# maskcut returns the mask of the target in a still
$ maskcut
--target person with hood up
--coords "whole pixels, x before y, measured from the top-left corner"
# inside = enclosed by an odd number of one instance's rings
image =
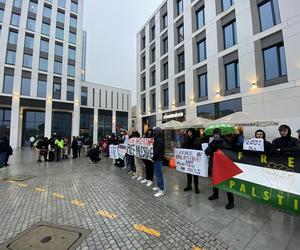
[[[4,167],[6,162],[7,157],[9,154],[10,148],[9,141],[7,136],[3,136],[0,140],[0,169]]]
[[[281,136],[281,137],[274,139],[272,143],[272,152],[295,153],[300,153],[300,143],[298,139],[291,136],[291,130],[289,126],[285,125],[281,125],[279,128],[279,132]]]
[[[150,160],[143,160],[145,166],[146,172],[146,178],[140,182],[143,184],[146,184],[147,187],[149,187],[153,185],[154,171],[153,162]],[[145,137],[146,138],[153,138],[153,131],[154,130],[150,129],[146,132]]]
[[[162,171],[164,156],[165,158],[165,147],[164,136],[161,128],[160,127],[156,127],[155,129],[154,127],[154,137],[153,150],[153,154],[152,161],[153,159],[154,170],[155,176],[157,180],[157,187],[153,187],[153,191],[157,191],[157,192],[154,196],[158,198],[164,195],[165,195],[164,188],[164,180]]]
[[[214,153],[219,149],[226,148],[232,148],[235,146],[232,139],[231,140],[229,136],[226,142],[221,136],[221,130],[217,128],[215,129],[214,129],[212,138],[211,138],[207,148],[206,147],[205,154],[208,156],[210,156],[209,161],[209,175],[212,176],[213,164]],[[234,208],[234,197],[232,193],[228,192],[227,191],[228,203],[225,208],[230,209]],[[212,201],[213,200],[215,200],[219,198],[219,192],[218,188],[213,187],[213,195],[207,198]]]
[[[298,139],[300,142],[300,129],[296,131],[298,134]]]
[[[186,149],[196,150],[200,150],[202,149],[200,137],[199,132],[197,135],[197,131],[195,129],[191,128],[187,130],[185,139],[183,144],[183,148]],[[198,184],[199,183],[197,175],[187,174],[187,185],[184,189],[185,192],[192,190],[192,179],[194,179],[194,181],[195,193],[198,194],[199,193],[199,189]]]
[[[264,141],[264,152],[266,153],[270,153],[271,149],[271,144],[270,142],[266,140],[266,135],[264,131],[260,129],[256,131],[255,134],[255,138],[259,139],[263,139]]]

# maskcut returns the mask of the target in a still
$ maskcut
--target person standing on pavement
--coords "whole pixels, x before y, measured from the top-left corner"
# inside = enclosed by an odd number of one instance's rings
[[[192,128],[191,128],[187,130],[185,140],[183,146],[184,149],[198,150],[202,150],[200,135],[197,135],[196,130]],[[197,175],[187,174],[187,185],[184,189],[185,192],[192,190],[192,179],[194,179],[194,183],[195,193],[198,194],[199,192],[199,184],[198,177]]]
[[[142,181],[144,179],[143,174],[143,162],[141,158],[134,156],[134,161],[136,169],[136,173],[132,178],[132,179],[136,179],[138,181]],[[136,138],[140,138],[140,133],[137,131],[134,132],[134,137]]]
[[[60,161],[61,159],[62,151],[64,147],[64,142],[63,140],[59,135],[55,141],[56,157],[56,161]]]
[[[207,156],[211,156],[209,158],[209,175],[212,176],[213,167],[213,163],[214,153],[219,149],[220,149],[224,148],[227,143],[223,139],[221,136],[221,130],[217,128],[218,129],[214,129],[212,138],[211,138],[207,148],[206,147],[205,153]],[[230,209],[234,208],[234,197],[232,193],[228,192],[227,193],[228,203],[225,208]],[[212,201],[213,200],[215,200],[219,198],[219,192],[218,188],[213,187],[213,195],[207,198]],[[233,145],[234,143],[233,137],[232,139],[227,139],[229,140],[227,141],[231,140]],[[232,138],[229,135],[228,138]],[[230,146],[226,146],[227,149]]]
[[[272,151],[274,152],[293,153],[299,153],[300,151],[300,143],[298,139],[291,136],[291,130],[289,126],[285,125],[281,125],[279,128],[279,132],[281,136],[281,137],[274,139],[272,143]]]
[[[4,167],[5,165],[6,160],[10,150],[9,140],[8,140],[7,136],[3,136],[0,140],[0,169]]]
[[[73,135],[73,140],[71,145],[72,149],[73,160],[74,159],[78,158],[77,157],[78,149],[78,142],[76,137],[74,136]]]
[[[149,187],[153,185],[154,171],[153,161],[149,160],[143,160],[144,166],[145,164],[146,174],[146,178],[140,182],[143,184],[146,184],[147,187]],[[145,138],[149,138],[149,139],[153,138],[153,131],[154,130],[150,129],[146,132],[145,137]]]
[[[156,127],[155,129],[154,127],[154,134],[153,153],[153,157],[152,159],[154,163],[154,170],[155,176],[157,180],[157,187],[153,187],[153,191],[157,191],[157,192],[154,196],[158,198],[164,195],[165,195],[164,179],[162,171],[163,163],[163,161],[165,157],[165,147],[164,136],[161,128],[160,127]]]

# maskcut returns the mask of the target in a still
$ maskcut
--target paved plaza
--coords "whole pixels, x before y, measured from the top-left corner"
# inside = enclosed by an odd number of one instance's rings
[[[24,149],[15,152],[10,162],[11,166],[0,171],[0,243],[8,241],[27,229],[41,221],[59,225],[77,227],[91,230],[90,234],[77,249],[254,249],[291,249],[299,249],[300,241],[300,219],[252,202],[240,198],[236,198],[236,207],[229,211],[225,210],[226,196],[222,192],[220,200],[213,202],[206,200],[210,193],[209,179],[200,179],[200,194],[182,191],[185,184],[185,175],[168,168],[164,169],[167,195],[159,199],[154,198],[152,190],[134,180],[123,170],[113,165],[110,159],[105,158],[97,165],[91,164],[86,156],[75,160],[65,160],[58,163],[37,163],[35,151]],[[18,181],[6,180],[12,177],[25,175],[34,177],[24,181]]]

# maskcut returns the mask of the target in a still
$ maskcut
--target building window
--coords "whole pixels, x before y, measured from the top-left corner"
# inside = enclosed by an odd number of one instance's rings
[[[65,14],[62,12],[58,11],[57,14],[57,20],[56,21],[60,23],[64,24],[65,20]]]
[[[163,80],[164,80],[168,79],[169,75],[168,70],[168,62],[167,62],[163,64]]]
[[[162,24],[163,30],[167,28],[168,24],[168,17],[167,13],[163,15],[162,18],[162,23],[163,25]]]
[[[61,83],[55,82],[53,84],[53,99],[55,99],[60,100],[61,98]]]
[[[52,9],[50,7],[46,6],[44,6],[43,15],[45,17],[51,19],[51,15]]]
[[[70,10],[75,13],[79,12],[78,11],[78,4],[75,2],[71,1],[71,3]]]
[[[146,45],[146,39],[144,35],[141,39],[141,50],[144,50]]]
[[[154,63],[156,58],[155,54],[156,52],[156,50],[154,46],[151,50],[151,63]]]
[[[206,60],[207,56],[206,55],[206,40],[203,40],[197,43],[198,61],[198,62],[202,62],[202,61]]]
[[[26,35],[25,38],[25,46],[26,48],[33,49],[34,43],[34,38],[32,36]]]
[[[226,90],[230,90],[235,89],[240,87],[240,82],[239,69],[239,65],[238,61],[236,61],[225,65],[226,84]]]
[[[168,51],[168,37],[167,37],[163,39],[163,54],[166,54]]]
[[[44,80],[40,80],[38,81],[37,92],[37,96],[42,98],[46,98],[47,88],[47,82]]]
[[[3,22],[4,10],[2,9],[0,9],[0,22]]]
[[[278,4],[278,0],[267,0],[269,1],[264,1],[262,4],[258,5],[260,19],[260,23],[261,31],[264,31],[280,23],[281,21],[280,17],[280,13]]]
[[[62,72],[62,62],[55,61],[54,64],[54,73],[56,74],[60,74],[61,76]]]
[[[10,94],[14,93],[13,92],[13,88],[14,76],[5,74],[4,76],[3,89],[3,93]]]
[[[8,43],[13,45],[17,45],[18,37],[18,33],[14,31],[9,31],[9,34]]]
[[[111,109],[114,109],[114,99],[113,101],[114,97],[114,94],[112,90],[111,95]]]
[[[180,72],[184,70],[185,70],[185,63],[184,52],[183,52],[179,54],[178,55],[178,72]]]
[[[58,0],[58,6],[64,8],[65,8],[66,4],[66,0]]]
[[[82,105],[86,106],[88,101],[88,88],[86,87],[81,87],[81,105]]]
[[[182,24],[178,26],[177,29],[177,42],[179,43],[183,41],[184,41],[184,25]]]
[[[237,43],[236,26],[236,22],[234,19],[234,21],[230,23],[223,27],[224,37],[224,49],[225,49],[229,48],[233,46]]]
[[[152,42],[155,38],[155,25],[151,27],[151,40]]]
[[[68,79],[67,88],[67,100],[70,101],[74,101],[74,82],[69,80]]]
[[[6,60],[6,64],[9,64],[14,65],[15,63],[16,56],[16,52],[11,50],[7,50]]]
[[[143,71],[146,67],[146,59],[144,54],[142,57],[141,67],[142,65],[142,69]]]
[[[264,50],[263,52],[264,58],[264,60],[265,80],[272,80],[277,78],[282,77],[287,75],[285,52],[283,44],[280,44]]]
[[[144,95],[141,100],[141,110],[144,115],[146,112],[146,98]]]
[[[151,110],[153,113],[156,109],[156,94],[154,93],[152,94],[151,95]]]
[[[73,60],[75,61],[76,59],[76,49],[74,48],[69,47],[68,55],[68,59]]]
[[[72,27],[76,29],[77,27],[77,18],[71,16],[70,19],[70,27]]]
[[[231,7],[234,3],[234,0],[222,0],[222,10],[224,11]]]
[[[184,0],[176,0],[176,4],[177,16],[183,13],[184,8],[183,1]]]
[[[11,111],[10,109],[6,109],[0,108],[0,137],[10,135],[10,131],[11,117]]]
[[[64,30],[58,27],[56,27],[56,39],[63,40],[64,40]]]
[[[31,83],[31,79],[30,78],[22,77],[21,84],[21,95],[26,96],[30,96]]]
[[[26,29],[27,29],[31,31],[35,31],[36,21],[35,19],[29,18],[27,20]]]
[[[42,25],[42,29],[41,33],[44,35],[50,36],[50,25],[46,23],[43,22]]]
[[[32,55],[28,54],[24,54],[23,61],[23,67],[30,68],[32,68]]]
[[[155,86],[156,84],[156,70],[152,70],[151,73],[151,86]]]
[[[69,63],[68,68],[68,76],[73,77],[75,77],[75,65],[70,65]]]
[[[41,39],[40,46],[40,51],[46,53],[50,52],[49,51],[49,41],[48,41]]]
[[[21,9],[22,7],[23,0],[14,0],[13,7],[15,7]]]
[[[206,97],[208,96],[207,85],[207,73],[199,75],[198,76],[198,98]]]
[[[74,44],[76,44],[76,33],[74,33],[70,32],[69,35],[69,43]]]
[[[141,83],[141,91],[145,91],[146,87],[146,77],[144,76],[142,76]]]
[[[168,108],[169,104],[169,89],[167,88],[163,90],[163,106],[164,108]]]
[[[183,82],[184,83],[179,83],[178,86],[178,101],[179,103],[177,104],[184,104],[185,102],[185,83]]]
[[[63,57],[63,45],[56,43],[55,46],[55,56],[58,56]]]
[[[31,2],[30,0],[29,5],[28,11],[35,14],[37,13],[37,3],[32,1]]]
[[[204,7],[201,8],[196,11],[196,28],[197,30],[204,26],[205,24],[205,11]]]
[[[48,59],[40,57],[39,62],[39,70],[44,71],[48,71]]]
[[[15,13],[12,13],[11,20],[11,25],[15,26],[19,26],[20,19],[20,15]]]

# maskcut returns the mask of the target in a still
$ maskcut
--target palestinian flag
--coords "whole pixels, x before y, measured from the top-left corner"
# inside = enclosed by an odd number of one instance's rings
[[[259,152],[242,151],[238,152],[229,150],[219,150],[214,155],[213,167],[212,184],[217,187],[257,202],[267,204],[284,211],[300,215],[300,155],[274,154],[266,154]]]

